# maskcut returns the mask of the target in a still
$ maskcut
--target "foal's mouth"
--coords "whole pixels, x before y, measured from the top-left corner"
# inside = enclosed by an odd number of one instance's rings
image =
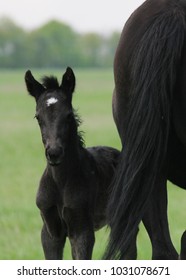
[[[62,161],[60,160],[56,161],[52,161],[48,159],[47,160],[49,164],[49,165],[54,166],[59,166],[60,165]]]

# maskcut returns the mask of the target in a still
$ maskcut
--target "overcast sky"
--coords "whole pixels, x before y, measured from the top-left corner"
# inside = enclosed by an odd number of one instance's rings
[[[19,25],[26,29],[33,29],[37,27],[51,19],[56,19],[64,22],[72,26],[76,31],[83,32],[95,31],[101,33],[109,33],[116,30],[120,31],[129,16],[145,0],[75,0],[5,0],[1,1],[0,10],[0,17],[7,16],[11,18]]]

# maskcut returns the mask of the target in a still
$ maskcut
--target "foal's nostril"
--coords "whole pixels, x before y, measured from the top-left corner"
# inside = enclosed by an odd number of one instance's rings
[[[57,147],[59,148],[50,148],[46,149],[46,156],[50,164],[58,164],[60,163],[63,156],[63,148],[61,147]]]
[[[56,159],[58,156],[58,154],[56,150],[48,150],[48,155],[50,159]]]

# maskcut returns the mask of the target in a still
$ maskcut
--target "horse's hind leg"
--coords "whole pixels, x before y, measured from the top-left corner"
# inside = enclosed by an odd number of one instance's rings
[[[135,232],[133,239],[132,237],[131,245],[129,246],[127,251],[126,254],[123,255],[121,251],[120,260],[136,260],[137,258],[137,236],[139,229],[137,229],[136,234]]]
[[[178,255],[172,243],[170,235],[168,222],[167,211],[167,193],[166,180],[162,178],[157,182],[154,194],[153,192],[149,201],[148,206],[144,216],[143,221],[148,233],[151,240],[152,248],[152,259],[158,259],[162,260],[171,259],[178,259]]]
[[[63,256],[63,249],[65,244],[66,238],[66,229],[64,224],[61,220],[59,216],[58,211],[56,206],[51,207],[51,208],[44,210],[41,211],[41,215],[43,219],[44,223],[42,230],[41,235],[42,244],[45,256],[46,259],[57,260],[61,260]]]
[[[181,241],[181,248],[180,259],[182,260],[186,260],[186,231],[185,231],[182,236]]]
[[[65,208],[63,214],[68,230],[68,237],[69,237],[72,249],[72,255],[73,259],[80,260],[87,260],[92,258],[92,253],[95,240],[93,227],[92,222],[86,210],[82,212],[82,209],[75,209]]]

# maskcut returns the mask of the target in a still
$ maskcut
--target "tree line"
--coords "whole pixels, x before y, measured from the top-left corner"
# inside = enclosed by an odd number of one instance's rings
[[[31,31],[27,31],[17,25],[11,20],[7,18],[0,18],[0,68],[9,68],[32,67],[42,68],[47,67],[65,67],[70,64],[73,67],[112,67],[115,50],[119,39],[119,33],[115,32],[108,36],[104,36],[96,33],[92,33],[80,34],[75,31],[67,24],[53,20],[38,28]]]

